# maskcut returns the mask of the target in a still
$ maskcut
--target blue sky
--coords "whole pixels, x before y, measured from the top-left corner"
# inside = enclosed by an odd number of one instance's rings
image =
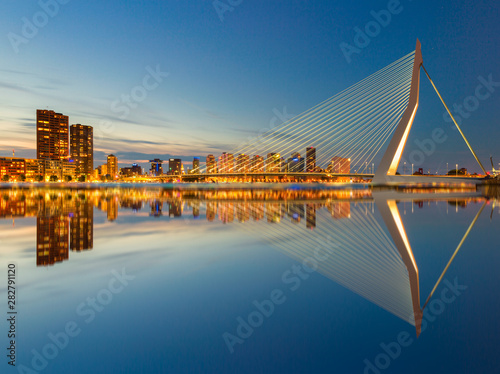
[[[3,0],[0,15],[0,75],[1,125],[0,156],[10,156],[14,147],[18,156],[35,157],[35,114],[37,108],[49,108],[70,116],[70,122],[95,126],[95,167],[110,153],[117,154],[122,165],[158,157],[179,156],[186,160],[231,150],[272,122],[281,123],[278,113],[299,114],[378,70],[414,49],[416,38],[421,39],[424,64],[449,105],[463,105],[467,97],[474,96],[481,77],[499,82],[500,6],[497,1],[399,1],[360,1],[356,2],[232,0],[233,8],[220,17],[211,0],[181,1],[101,1],[65,0],[27,1]],[[443,118],[444,109],[426,79],[422,77],[420,106],[404,156],[406,160],[419,149],[414,140],[431,139],[434,128],[443,128],[447,138],[417,166],[434,171],[456,163],[473,171],[480,171],[461,138]],[[473,111],[466,111],[462,119],[463,130],[482,161],[489,170],[489,155],[500,161],[498,114],[500,86],[492,86],[489,98],[478,100]],[[400,11],[362,48],[347,61],[340,47],[341,43],[355,44],[355,28],[364,29],[373,18],[372,11],[377,12],[395,5]],[[127,114],[123,109],[122,94],[138,99]],[[162,73],[158,80],[147,80],[149,90],[140,87],[151,69]],[[23,33],[24,19],[41,26]],[[13,34],[23,38],[23,42],[13,43]],[[43,10],[42,3],[52,4],[48,11]]]

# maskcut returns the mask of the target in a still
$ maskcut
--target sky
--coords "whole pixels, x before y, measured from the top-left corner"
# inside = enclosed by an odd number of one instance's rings
[[[423,0],[359,1],[355,2],[311,1],[228,0],[162,1],[3,0],[0,15],[0,94],[1,116],[0,157],[9,156],[36,157],[35,130],[36,109],[51,109],[69,116],[70,124],[79,123],[94,126],[94,166],[101,164],[109,153],[117,154],[121,168],[137,161],[146,167],[148,159],[178,157],[186,161],[231,150],[263,130],[301,113],[370,75],[413,50],[417,37],[421,41],[424,64],[486,169],[492,169],[488,158],[492,155],[497,168],[500,161],[498,114],[500,94],[499,44],[500,40],[500,3],[492,0],[465,1]],[[458,133],[444,117],[444,108],[426,78],[422,74],[419,108],[403,157],[407,164],[433,173],[458,166],[479,172],[477,164]],[[379,21],[362,45],[356,30],[368,31]],[[443,133],[437,142],[432,133],[441,128]],[[350,55],[341,49],[347,45],[352,47]],[[378,15],[390,12],[390,19]]]

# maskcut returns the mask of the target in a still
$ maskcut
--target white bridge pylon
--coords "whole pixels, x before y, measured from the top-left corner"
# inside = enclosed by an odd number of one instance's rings
[[[384,154],[372,181],[375,184],[389,184],[409,182],[423,183],[436,182],[450,183],[466,181],[470,183],[475,183],[480,181],[480,179],[468,178],[452,178],[444,176],[440,177],[422,176],[402,176],[396,174],[419,104],[420,67],[423,68],[432,85],[473,155],[485,174],[487,173],[445,103],[423,65],[423,61],[420,41],[417,39],[415,51],[410,93],[407,106]]]

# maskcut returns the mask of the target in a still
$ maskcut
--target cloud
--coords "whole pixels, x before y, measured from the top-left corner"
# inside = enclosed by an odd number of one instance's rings
[[[30,72],[22,71],[11,69],[0,69],[0,72],[3,72],[16,74],[28,76],[34,76],[35,74]]]
[[[159,142],[147,140],[134,139],[136,140],[131,139],[121,138],[117,138],[103,137],[103,140],[107,141],[118,142],[127,143],[138,144],[159,145],[163,146],[164,145],[180,145],[180,144],[161,142]]]
[[[221,119],[219,120],[225,119],[224,117],[219,114],[214,112],[210,110],[199,106],[195,104],[181,98],[179,98],[179,102],[180,101],[203,113],[208,116],[215,119]]]
[[[34,91],[32,90],[30,90],[21,86],[11,84],[3,82],[0,82],[0,87],[3,88],[17,91],[25,93],[34,93]]]

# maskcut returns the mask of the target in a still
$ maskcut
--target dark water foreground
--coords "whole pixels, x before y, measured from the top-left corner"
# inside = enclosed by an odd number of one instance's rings
[[[499,223],[498,189],[492,188],[476,190],[387,189],[372,190],[360,185],[349,188],[299,185],[250,188],[199,186],[111,186],[95,188],[9,188],[0,190],[1,296],[5,321],[8,317],[8,266],[15,268],[15,324],[5,324],[4,345],[8,349],[14,339],[14,359],[4,356],[4,372],[71,373],[198,373],[459,373],[496,372],[500,361],[498,357],[500,300],[495,287],[500,282]],[[7,339],[7,333],[13,325],[15,338]],[[15,360],[16,368],[7,364]]]

